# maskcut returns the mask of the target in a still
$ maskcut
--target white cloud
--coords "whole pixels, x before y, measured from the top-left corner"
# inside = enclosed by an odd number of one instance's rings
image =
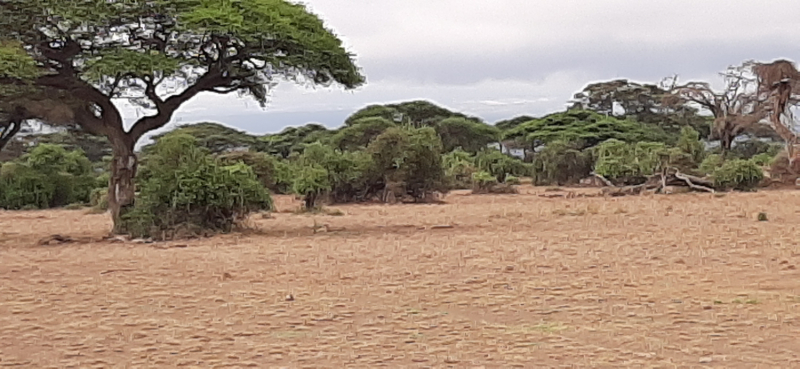
[[[227,117],[265,117],[303,112],[321,112],[352,111],[370,103],[383,103],[427,98],[448,107],[494,120],[499,117],[523,114],[542,114],[562,109],[574,93],[590,82],[618,78],[628,78],[651,83],[677,72],[683,79],[716,79],[716,72],[747,59],[797,58],[800,48],[800,17],[800,1],[712,0],[496,0],[307,0],[308,7],[322,17],[356,55],[367,76],[368,84],[354,91],[345,92],[335,88],[310,90],[283,82],[273,93],[266,111],[252,100],[239,98],[235,94],[224,96],[209,94],[199,96],[181,108],[176,115],[176,120],[202,120],[204,116]],[[125,107],[126,116],[135,117],[134,109]]]

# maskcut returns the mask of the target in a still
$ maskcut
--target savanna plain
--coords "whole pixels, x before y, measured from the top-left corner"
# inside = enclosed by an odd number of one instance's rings
[[[221,236],[163,243],[144,243],[104,238],[111,227],[109,215],[64,210],[0,212],[0,367],[52,368],[227,367],[294,368],[390,367],[429,368],[651,367],[800,368],[800,194],[786,190],[751,193],[662,195],[619,197],[541,197],[560,193],[530,186],[517,195],[471,195],[462,191],[448,194],[444,204],[364,205],[330,206],[322,214],[298,214],[294,198],[276,196],[277,214],[253,216],[246,231]],[[40,242],[56,233],[71,242]],[[760,212],[766,213],[767,221],[757,220]]]

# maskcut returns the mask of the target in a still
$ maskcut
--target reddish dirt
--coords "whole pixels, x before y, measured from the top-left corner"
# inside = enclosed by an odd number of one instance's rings
[[[292,214],[297,204],[284,197],[277,201],[286,212],[251,220],[259,230],[204,239],[153,244],[99,241],[111,227],[107,215],[87,215],[80,211],[0,212],[0,365],[36,368],[231,367],[415,367],[500,368],[523,367],[704,367],[753,368],[800,367],[800,230],[800,192],[776,191],[720,196],[700,194],[614,198],[542,198],[537,188],[521,195],[448,195],[445,205],[362,205],[330,207],[345,213],[341,216]],[[55,234],[68,235],[78,242],[40,246],[37,240]],[[770,221],[757,222],[756,213],[767,212]]]

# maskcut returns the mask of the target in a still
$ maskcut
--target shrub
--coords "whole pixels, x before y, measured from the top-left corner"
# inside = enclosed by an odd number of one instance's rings
[[[521,183],[520,179],[518,177],[509,175],[509,176],[506,177],[505,183],[509,185],[520,185]]]
[[[330,183],[328,179],[328,171],[319,165],[311,164],[313,165],[301,166],[295,171],[295,179],[293,183],[293,189],[294,193],[304,196],[304,206],[306,210],[310,210],[318,208],[317,199],[326,192],[330,190]]]
[[[477,172],[472,155],[462,150],[455,150],[442,156],[442,163],[445,169],[445,174],[447,178],[449,187],[456,189],[469,189],[472,185],[472,175]]]
[[[754,189],[763,179],[763,171],[757,164],[750,160],[735,159],[737,160],[730,160],[726,162],[713,173],[715,187],[722,189],[733,189],[743,191],[749,191]]]
[[[223,165],[232,165],[236,163],[242,163],[251,167],[254,173],[263,186],[275,193],[286,194],[289,189],[287,184],[278,182],[280,176],[277,172],[285,168],[277,168],[281,165],[279,159],[275,156],[260,152],[248,151],[236,151],[223,154],[218,157]]]
[[[95,180],[92,176],[91,164],[81,150],[67,151],[62,146],[47,144],[41,144],[17,161],[5,163],[0,171],[3,177],[0,184],[0,207],[8,209],[59,207],[74,203],[88,203],[91,190],[95,187]]]
[[[416,129],[406,127],[402,128],[390,128],[375,139],[369,146],[367,151],[372,156],[374,173],[386,187],[397,188],[403,192],[399,195],[410,195],[415,201],[428,198],[434,191],[447,192],[445,172],[442,163],[442,145],[440,139],[432,128],[428,127]]]
[[[96,188],[91,192],[89,204],[96,210],[102,211],[106,211],[108,208],[108,203],[107,188]]]
[[[181,236],[181,232],[196,234],[203,232],[229,232],[237,222],[244,220],[251,212],[271,209],[272,205],[268,192],[259,182],[251,168],[243,163],[225,165],[211,156],[207,150],[200,148],[194,138],[185,134],[167,135],[154,145],[147,161],[147,178],[139,184],[140,193],[132,210],[122,216],[121,229],[135,237],[170,238]]]
[[[710,154],[703,160],[699,167],[699,171],[704,174],[709,175],[713,174],[716,170],[720,168],[724,162],[722,156],[719,154]]]
[[[774,158],[770,153],[763,153],[753,156],[751,159],[754,163],[760,166],[767,166],[771,164]]]
[[[26,165],[17,163],[5,163],[0,172],[0,207],[11,210],[45,208],[49,208],[55,192],[55,185],[47,176],[33,169]]]
[[[565,185],[577,183],[582,179],[590,175],[592,162],[590,151],[580,151],[577,144],[570,143],[563,141],[553,141],[546,146],[539,152],[534,155],[532,163],[532,169],[533,183],[536,185]]]
[[[508,175],[522,176],[527,175],[530,169],[523,161],[505,154],[498,150],[492,149],[480,151],[475,158],[475,162],[476,166],[479,170],[487,172],[495,177],[499,183],[503,183]]]
[[[371,155],[363,151],[357,151],[351,152],[338,150],[318,142],[307,145],[305,151],[297,158],[297,162],[302,166],[316,165],[324,169],[327,173],[328,192],[330,202],[339,203],[364,200],[370,193],[370,189],[377,180],[373,169],[373,161]]]
[[[484,171],[479,171],[481,172],[474,173],[472,177],[473,187],[473,192],[481,192],[486,191],[487,193],[490,188],[498,183],[497,178],[488,172]]]

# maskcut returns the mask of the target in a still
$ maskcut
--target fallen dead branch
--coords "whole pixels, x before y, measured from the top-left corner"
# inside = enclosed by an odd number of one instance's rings
[[[634,195],[642,194],[646,192],[657,193],[666,193],[666,189],[670,187],[688,187],[690,190],[714,193],[713,182],[709,179],[703,178],[682,173],[676,169],[672,168],[651,176],[643,184],[630,186],[613,186],[613,184],[609,187],[603,188],[602,193],[607,196],[613,196],[611,197]]]

